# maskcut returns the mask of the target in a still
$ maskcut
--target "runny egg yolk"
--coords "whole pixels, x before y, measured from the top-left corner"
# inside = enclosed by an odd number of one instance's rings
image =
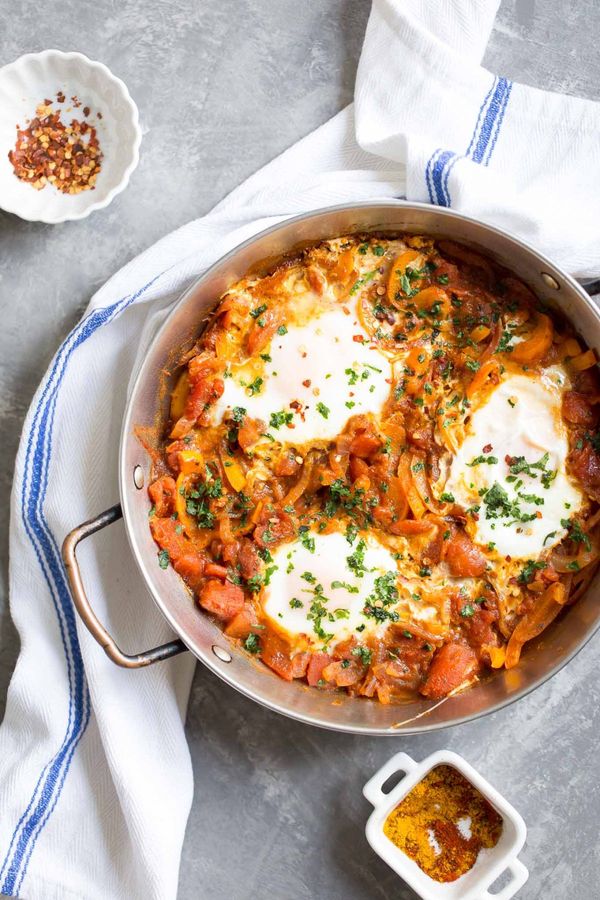
[[[496,387],[483,405],[476,409],[467,427],[467,435],[453,459],[444,491],[467,509],[467,528],[477,543],[512,559],[535,557],[561,540],[567,533],[563,523],[579,510],[583,497],[567,475],[565,463],[568,451],[568,438],[561,416],[562,391],[565,375],[557,368],[548,372],[542,381],[522,375],[509,376]]]
[[[373,537],[356,538],[351,545],[342,533],[319,534],[307,532],[299,541],[279,546],[273,553],[270,576],[261,596],[263,609],[271,624],[289,637],[304,639],[307,644],[319,648],[355,636],[358,641],[388,625],[391,619],[384,614],[369,615],[365,610],[371,604],[392,613],[393,620],[398,619],[393,611],[398,602],[396,561],[391,553]]]
[[[241,407],[252,417],[265,423],[265,432],[277,441],[299,444],[316,440],[330,440],[342,432],[349,417],[359,413],[379,413],[389,394],[392,375],[390,361],[381,353],[371,347],[354,314],[348,314],[338,306],[301,325],[289,324],[282,334],[276,333],[258,370],[254,361],[252,366],[233,367],[225,383],[224,393],[214,407],[214,422],[220,422],[226,412]]]

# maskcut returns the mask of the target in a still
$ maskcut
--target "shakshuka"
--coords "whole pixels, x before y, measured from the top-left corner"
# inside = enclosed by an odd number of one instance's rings
[[[302,679],[317,690],[338,690],[388,703],[420,695],[437,700],[472,684],[489,669],[517,666],[524,643],[538,637],[553,619],[587,587],[599,555],[600,447],[600,383],[595,358],[563,317],[545,307],[523,282],[466,246],[422,236],[351,236],[324,241],[296,254],[265,275],[248,275],[226,291],[192,349],[181,356],[170,404],[170,418],[150,489],[150,525],[161,567],[174,566],[204,613],[217,618],[227,635],[285,680]]]

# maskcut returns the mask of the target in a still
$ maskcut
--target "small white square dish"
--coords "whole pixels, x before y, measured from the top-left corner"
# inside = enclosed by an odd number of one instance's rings
[[[390,759],[364,786],[363,795],[375,807],[366,825],[366,837],[373,850],[424,900],[510,900],[528,879],[528,870],[517,857],[526,840],[526,826],[521,816],[478,772],[456,753],[442,750],[435,753],[418,763],[405,753],[400,752]],[[473,866],[456,880],[441,882],[432,878],[385,834],[384,827],[387,818],[403,799],[434,769],[440,766],[448,766],[458,771],[488,802],[502,819],[502,830],[495,846],[480,851]],[[389,779],[402,772],[406,773],[387,794],[382,789]],[[509,879],[495,894],[488,889],[503,875]]]
[[[83,218],[93,211],[107,206],[127,185],[132,172],[138,164],[141,133],[137,108],[123,82],[112,74],[106,66],[76,52],[53,50],[25,55],[0,69],[0,207],[24,219],[52,224]],[[61,114],[61,122],[69,128],[73,119],[84,121],[95,129],[102,156],[100,170],[93,188],[71,194],[62,192],[48,182],[40,191],[16,176],[8,153],[14,151],[17,140],[17,124],[23,130],[36,115],[36,110],[51,100],[50,112]]]

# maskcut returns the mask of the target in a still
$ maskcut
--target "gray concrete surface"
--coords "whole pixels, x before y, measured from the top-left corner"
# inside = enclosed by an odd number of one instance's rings
[[[0,501],[4,514],[0,523],[0,716],[17,650],[16,636],[5,605],[8,509],[13,464],[24,413],[57,344],[76,321],[91,294],[116,269],[169,230],[205,212],[244,177],[349,102],[369,6],[367,0],[155,0],[35,3],[0,0],[0,66],[25,52],[53,46],[79,50],[104,61],[126,81],[139,106],[145,133],[140,166],[129,187],[110,207],[81,222],[56,227],[28,224],[0,212]],[[180,900],[263,900],[388,900],[413,896],[369,849],[362,833],[369,806],[361,797],[361,784],[394,752],[402,748],[417,758],[444,746],[460,751],[515,803],[529,824],[529,837],[523,857],[532,874],[520,900],[590,900],[599,896],[600,840],[598,836],[600,691],[597,675],[600,639],[595,640],[557,677],[519,704],[484,720],[430,736],[395,739],[355,738],[312,730],[256,707],[199,667],[194,683],[188,715],[188,732],[197,786],[181,866]],[[593,0],[505,0],[485,60],[491,69],[534,85],[600,100],[600,58],[597,51],[600,5]]]

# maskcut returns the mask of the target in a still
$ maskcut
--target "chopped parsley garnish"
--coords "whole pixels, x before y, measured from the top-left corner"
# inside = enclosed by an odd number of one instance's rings
[[[592,547],[590,539],[587,533],[583,531],[580,524],[578,522],[567,519],[561,519],[561,526],[568,530],[568,537],[572,542],[583,544],[583,545],[587,551],[591,551]]]
[[[322,585],[317,584],[314,589],[314,599],[311,603],[309,612],[306,617],[313,622],[313,630],[317,636],[327,643],[333,636],[331,633],[327,633],[322,626],[323,618],[331,621],[335,621],[334,615],[328,611],[325,605],[328,601],[322,592],[323,590]]]
[[[314,537],[310,535],[309,531],[307,526],[300,526],[299,531],[299,535],[300,541],[304,548],[308,550],[311,554],[315,552],[315,541]]]
[[[367,616],[381,622],[387,620],[394,621],[398,621],[400,615],[395,611],[391,611],[387,608],[397,602],[399,597],[397,586],[397,572],[388,572],[383,575],[375,578],[374,587],[373,592],[367,597],[363,613]]]
[[[515,457],[511,458],[509,466],[511,474],[515,475],[524,473],[533,478],[537,478],[537,472],[540,470],[545,473],[547,464],[549,460],[549,454],[547,451],[536,463],[528,463],[524,456]]]
[[[453,494],[448,492],[444,492],[440,495],[440,499],[442,502],[453,503],[455,502],[455,498]]]
[[[195,488],[183,493],[186,501],[186,510],[189,515],[196,518],[199,528],[214,528],[215,516],[210,510],[206,501],[206,497],[213,498],[222,496],[222,487],[220,478],[215,480],[197,484]]]
[[[507,518],[511,520],[509,524],[516,522],[524,523],[531,521],[538,517],[534,514],[529,514],[522,511],[517,500],[511,500],[505,489],[496,481],[491,488],[487,489],[483,495],[483,501],[486,508],[486,518],[491,519]]]
[[[257,394],[261,391],[264,382],[263,377],[257,376],[246,388],[252,397]]]
[[[503,353],[512,352],[513,348],[511,345],[511,343],[513,336],[510,331],[504,330],[501,336],[497,349],[497,353]]]
[[[371,664],[372,656],[372,651],[368,648],[363,646],[359,646],[352,649],[352,654],[360,659],[360,660],[364,666],[368,666]]]
[[[467,463],[467,466],[472,467],[482,464],[494,465],[498,463],[498,458],[491,456],[483,455],[479,455],[473,459],[470,463]]]
[[[326,405],[319,401],[316,405],[317,411],[327,420],[329,416],[330,410]]]
[[[331,588],[336,589],[343,588],[348,592],[354,594],[359,594],[359,588],[348,583],[337,580],[331,581]]]
[[[346,558],[347,566],[354,572],[356,576],[361,577],[363,576],[366,570],[364,556],[365,558],[366,545],[365,541],[361,539],[357,545],[353,553]]]
[[[254,654],[259,653],[260,649],[260,642],[258,637],[255,633],[250,633],[244,642],[244,647],[249,653]]]
[[[302,601],[297,598],[292,598],[289,602],[290,608],[295,609],[302,608],[304,604],[303,603]]]
[[[167,569],[169,565],[170,559],[169,552],[165,549],[163,549],[158,552],[158,562],[161,569]]]
[[[282,325],[277,328],[277,334],[281,336],[284,336],[288,331],[287,327],[284,325]]]
[[[308,571],[306,571],[300,575],[301,578],[309,583],[313,584],[316,583],[316,578],[314,574]]]
[[[436,277],[439,284],[447,285],[449,282],[449,278],[448,274],[442,274]]]
[[[349,294],[353,295],[363,286],[373,280],[379,269],[375,269],[370,272],[365,273],[365,275],[358,279],[351,288]]]
[[[267,309],[267,304],[262,304],[255,308],[250,311],[250,316],[255,319],[262,315]]]
[[[280,412],[271,413],[269,423],[270,428],[278,429],[284,425],[289,425],[293,419],[293,412],[280,411]]]
[[[472,604],[468,603],[461,608],[460,614],[462,617],[469,618],[473,616],[475,612],[475,608]]]
[[[346,539],[351,546],[358,535],[358,529],[352,524],[348,524],[345,535]]]
[[[536,571],[546,568],[546,563],[542,561],[529,560],[522,569],[517,579],[518,582],[522,584],[528,584],[533,580]]]

